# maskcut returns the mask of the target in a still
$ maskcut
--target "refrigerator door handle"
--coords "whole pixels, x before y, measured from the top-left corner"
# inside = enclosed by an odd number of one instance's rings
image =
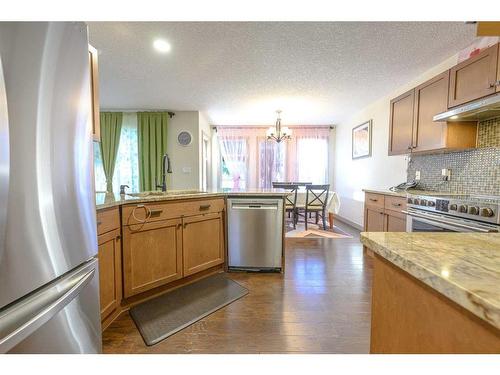
[[[0,353],[7,352],[43,325],[73,300],[89,282],[95,276],[97,265],[97,259],[91,259],[72,271],[49,283],[30,294],[0,309]]]

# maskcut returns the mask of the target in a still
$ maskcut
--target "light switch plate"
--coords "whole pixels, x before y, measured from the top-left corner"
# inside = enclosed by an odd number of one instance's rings
[[[182,172],[187,174],[191,173],[191,167],[183,167],[182,170]]]
[[[415,174],[415,180],[419,181],[421,177],[420,175],[420,171],[418,169]]]
[[[443,170],[442,168],[441,174],[444,181],[450,181],[451,179],[451,169],[444,168]]]

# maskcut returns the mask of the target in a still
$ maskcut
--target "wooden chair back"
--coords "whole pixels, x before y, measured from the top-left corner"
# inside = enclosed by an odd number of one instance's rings
[[[274,182],[272,184],[273,188],[279,189],[283,189],[293,194],[287,195],[285,199],[285,204],[288,206],[293,206],[294,210],[296,206],[297,196],[298,185],[290,183],[286,183]]]
[[[322,207],[324,210],[328,201],[329,184],[321,185],[311,185],[306,185],[306,209],[311,207],[315,208]]]

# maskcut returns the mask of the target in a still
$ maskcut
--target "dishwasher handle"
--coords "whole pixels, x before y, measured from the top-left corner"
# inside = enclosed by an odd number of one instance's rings
[[[278,210],[278,204],[276,203],[238,203],[234,202],[231,206],[232,209],[241,210]]]

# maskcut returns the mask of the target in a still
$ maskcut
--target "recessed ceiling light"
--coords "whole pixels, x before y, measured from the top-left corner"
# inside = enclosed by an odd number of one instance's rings
[[[170,52],[171,48],[171,45],[166,41],[162,39],[156,39],[153,44],[154,48],[159,52],[162,53],[166,53]]]

